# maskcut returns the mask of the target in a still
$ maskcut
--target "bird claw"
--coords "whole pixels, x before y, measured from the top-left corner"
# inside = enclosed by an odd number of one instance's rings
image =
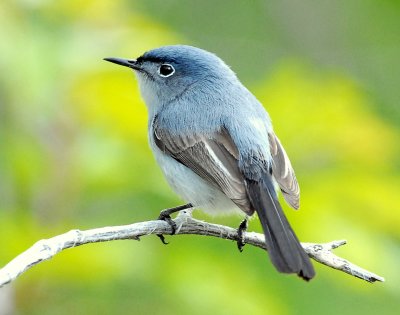
[[[165,239],[164,235],[160,234],[157,234],[157,235],[161,241],[164,245],[168,245],[169,244]]]
[[[173,221],[168,211],[164,210],[162,210],[158,218],[158,220],[162,220],[168,223],[170,226],[172,230],[171,235],[173,235],[176,233],[177,227],[176,223]],[[157,235],[160,239],[162,243],[166,245],[170,243],[166,242],[165,237],[161,234],[157,234]]]
[[[159,214],[158,220],[162,220],[168,223],[170,226],[172,230],[171,236],[172,235],[174,235],[176,233],[177,227],[176,223],[173,221],[168,211],[163,210],[165,211],[161,211],[160,216]]]
[[[162,220],[168,223],[171,227],[172,231],[170,235],[174,235],[177,231],[177,227],[176,223],[172,220],[171,215],[172,213],[176,212],[193,207],[191,203],[173,208],[166,209],[160,212],[160,214],[158,218],[158,220]],[[170,243],[166,242],[165,237],[161,234],[157,234],[157,235],[160,239],[162,243],[166,245]]]
[[[237,244],[238,249],[241,253],[243,250],[244,245],[245,247],[244,236],[244,232],[246,232],[248,227],[248,222],[247,218],[242,221],[237,230],[238,237]]]

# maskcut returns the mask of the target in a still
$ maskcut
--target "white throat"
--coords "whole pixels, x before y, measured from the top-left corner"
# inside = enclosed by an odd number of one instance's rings
[[[138,80],[140,92],[143,99],[148,109],[149,115],[150,117],[154,116],[156,112],[158,107],[160,106],[158,98],[154,90],[154,86],[153,86],[152,82],[147,79],[142,75],[140,73],[136,73],[136,76]]]

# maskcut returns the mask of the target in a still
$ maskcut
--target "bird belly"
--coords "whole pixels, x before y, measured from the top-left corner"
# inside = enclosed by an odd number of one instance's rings
[[[233,213],[244,214],[244,212],[237,207],[234,202],[230,199],[220,190],[207,182],[187,167],[164,153],[153,143],[150,143],[156,159],[166,178],[169,184],[178,195],[185,201],[191,203],[205,212],[213,215]]]

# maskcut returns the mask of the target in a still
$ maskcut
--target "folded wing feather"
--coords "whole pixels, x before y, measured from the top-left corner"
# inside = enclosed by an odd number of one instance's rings
[[[211,136],[195,135],[175,135],[161,128],[154,124],[154,139],[156,144],[161,150],[189,168],[202,178],[223,192],[229,198],[241,209],[245,212],[250,215],[254,212],[247,197],[246,189],[243,176],[238,167],[238,151],[225,129],[215,133]]]
[[[269,139],[271,155],[273,160],[272,167],[272,174],[274,178],[277,182],[287,203],[295,209],[299,208],[300,191],[298,183],[293,169],[290,161],[284,149],[276,135],[272,131],[269,134]]]

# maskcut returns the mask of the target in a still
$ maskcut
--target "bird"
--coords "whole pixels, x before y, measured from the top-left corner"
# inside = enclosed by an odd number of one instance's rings
[[[274,131],[269,114],[253,94],[241,83],[236,75],[226,63],[215,54],[196,47],[185,45],[169,45],[149,50],[136,59],[114,58],[104,58],[104,60],[132,69],[137,78],[141,95],[148,109],[148,128],[149,144],[157,162],[171,187],[188,204],[163,211],[159,217],[173,225],[170,214],[179,210],[195,207],[214,215],[224,213],[242,213],[245,217],[238,230],[238,248],[244,247],[243,234],[247,227],[247,219],[257,213],[263,229],[267,250],[271,261],[278,272],[297,275],[307,281],[316,275],[312,264],[285,216],[278,198],[279,189],[288,204],[295,209],[299,209],[300,190],[292,165],[285,150]]]

